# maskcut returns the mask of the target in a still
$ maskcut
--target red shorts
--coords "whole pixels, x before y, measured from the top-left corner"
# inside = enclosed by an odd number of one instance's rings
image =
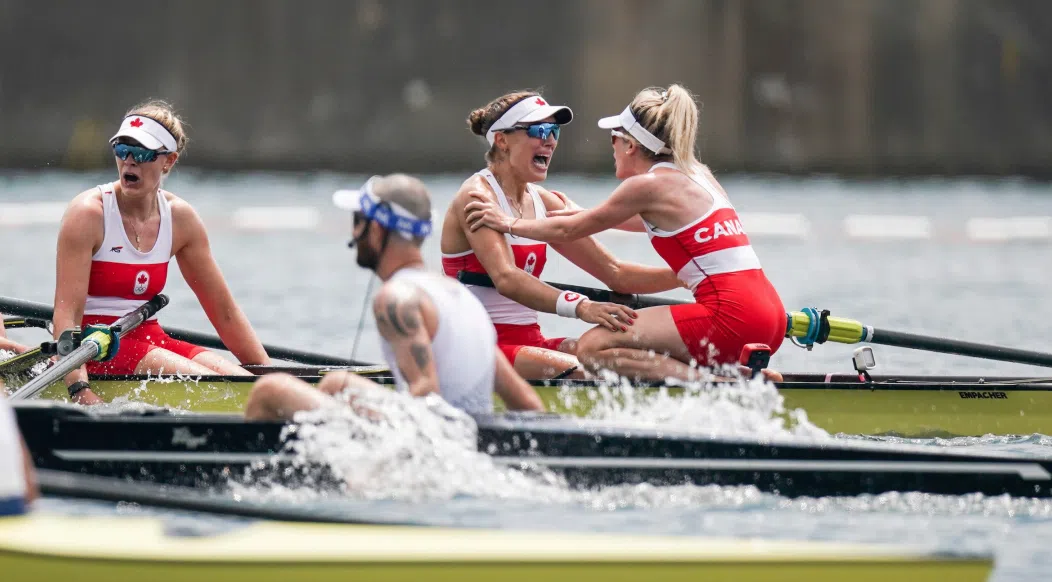
[[[118,352],[114,358],[105,362],[89,362],[86,369],[89,375],[130,375],[136,373],[136,367],[150,351],[160,347],[190,360],[207,349],[182,341],[176,340],[167,335],[156,320],[148,320],[120,340]],[[111,324],[119,318],[107,316],[94,316],[84,315],[83,320],[83,327],[93,324]]]
[[[721,281],[720,290],[699,294],[697,303],[670,306],[670,311],[678,332],[691,355],[700,365],[709,367],[737,362],[743,347],[751,342],[768,344],[774,354],[780,346],[785,336],[787,314],[779,297],[762,272],[756,271],[714,276],[710,278],[735,276],[733,281]]]
[[[566,338],[545,338],[541,333],[539,324],[524,325],[512,324],[494,324],[497,334],[498,347],[504,354],[510,363],[514,364],[515,358],[520,348],[525,346],[542,348],[557,351],[559,347]]]

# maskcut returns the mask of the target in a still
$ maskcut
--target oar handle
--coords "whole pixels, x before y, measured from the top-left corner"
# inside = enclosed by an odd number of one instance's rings
[[[581,294],[591,300],[596,301],[621,304],[636,309],[640,309],[648,307],[677,305],[687,303],[681,300],[636,294],[624,294],[602,289],[546,281],[542,281],[546,284],[557,289]],[[464,271],[459,271],[456,278],[463,284],[484,287],[495,288],[495,284],[487,274]]]
[[[99,326],[81,340],[81,345],[59,361],[55,365],[31,380],[21,387],[11,396],[12,401],[31,398],[89,361],[105,356],[119,347],[113,337],[122,338],[155,314],[169,303],[168,297],[160,293],[152,299],[125,315],[109,326]]]
[[[121,337],[123,337],[132,330],[155,315],[158,311],[167,306],[170,300],[165,294],[158,294],[150,300],[142,305],[134,311],[125,315],[119,319],[110,326],[111,331]]]

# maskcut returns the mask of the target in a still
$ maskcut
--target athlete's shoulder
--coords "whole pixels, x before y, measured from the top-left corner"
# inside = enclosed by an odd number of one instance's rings
[[[433,309],[432,303],[428,295],[417,285],[408,281],[396,279],[384,283],[378,291],[373,301],[373,309],[379,332],[385,337],[415,335],[421,324],[421,311],[426,308]]]
[[[373,302],[374,309],[387,308],[393,306],[399,308],[403,306],[418,305],[420,300],[427,295],[417,284],[401,279],[393,279],[384,283],[377,292]]]
[[[481,194],[486,198],[495,201],[496,195],[487,180],[478,174],[474,174],[463,182],[454,197],[454,202],[461,203],[470,202],[473,198],[472,194],[477,193]]]
[[[70,202],[65,213],[65,220],[76,222],[97,220],[102,221],[104,217],[104,208],[101,191],[96,187],[77,194]]]
[[[162,190],[162,194],[169,205],[171,211],[171,215],[174,223],[181,223],[203,224],[199,215],[190,203],[178,196],[166,190]]]

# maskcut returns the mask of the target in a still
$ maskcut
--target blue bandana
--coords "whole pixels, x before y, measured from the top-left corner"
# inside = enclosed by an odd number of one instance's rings
[[[424,238],[430,235],[432,231],[432,224],[430,219],[420,219],[400,205],[386,201],[380,201],[371,191],[371,179],[360,189],[360,211],[365,218],[376,222],[386,229],[397,232],[405,238]]]

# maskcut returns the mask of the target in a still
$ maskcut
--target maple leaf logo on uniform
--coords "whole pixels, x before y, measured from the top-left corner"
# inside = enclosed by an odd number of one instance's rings
[[[149,274],[145,271],[141,271],[136,274],[134,289],[133,287],[133,293],[137,295],[145,294],[149,284]]]
[[[523,270],[528,273],[532,275],[536,267],[537,259],[537,255],[532,252],[526,258]]]
[[[137,128],[142,126],[143,124],[142,120],[139,118],[135,118],[134,120],[130,122],[130,125]]]

